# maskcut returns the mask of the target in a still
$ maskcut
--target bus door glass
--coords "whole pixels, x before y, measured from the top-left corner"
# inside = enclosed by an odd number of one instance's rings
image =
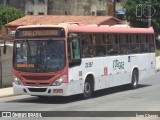
[[[69,37],[68,42],[68,53],[69,63],[69,67],[80,65],[81,61],[80,46],[80,41],[78,37],[72,36],[73,37]]]

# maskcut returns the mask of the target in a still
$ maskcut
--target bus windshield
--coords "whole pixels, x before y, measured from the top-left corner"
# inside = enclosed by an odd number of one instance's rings
[[[44,72],[54,72],[63,69],[65,66],[65,41],[63,40],[16,40],[14,44],[14,59],[13,64],[14,62],[14,68],[21,71],[28,72],[37,72],[35,73]]]

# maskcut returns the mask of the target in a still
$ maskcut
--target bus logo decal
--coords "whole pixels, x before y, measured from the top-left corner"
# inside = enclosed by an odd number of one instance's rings
[[[113,70],[116,70],[117,68],[120,69],[124,69],[124,62],[123,61],[121,62],[116,59],[116,60],[113,61]]]

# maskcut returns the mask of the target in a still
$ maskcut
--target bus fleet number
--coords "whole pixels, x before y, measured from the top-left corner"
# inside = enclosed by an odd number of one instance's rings
[[[88,68],[93,66],[93,62],[89,62],[85,64],[85,68]]]

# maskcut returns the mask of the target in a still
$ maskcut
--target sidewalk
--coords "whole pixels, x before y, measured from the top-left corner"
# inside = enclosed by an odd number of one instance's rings
[[[160,71],[160,56],[159,56],[157,57],[156,58],[156,71]]]
[[[0,98],[12,96],[14,95],[13,92],[13,88],[11,87],[7,87],[9,88],[0,88]],[[156,58],[156,71],[160,71],[160,56]]]
[[[13,88],[11,87],[7,87],[9,88],[0,88],[0,98],[6,97],[13,96]]]

